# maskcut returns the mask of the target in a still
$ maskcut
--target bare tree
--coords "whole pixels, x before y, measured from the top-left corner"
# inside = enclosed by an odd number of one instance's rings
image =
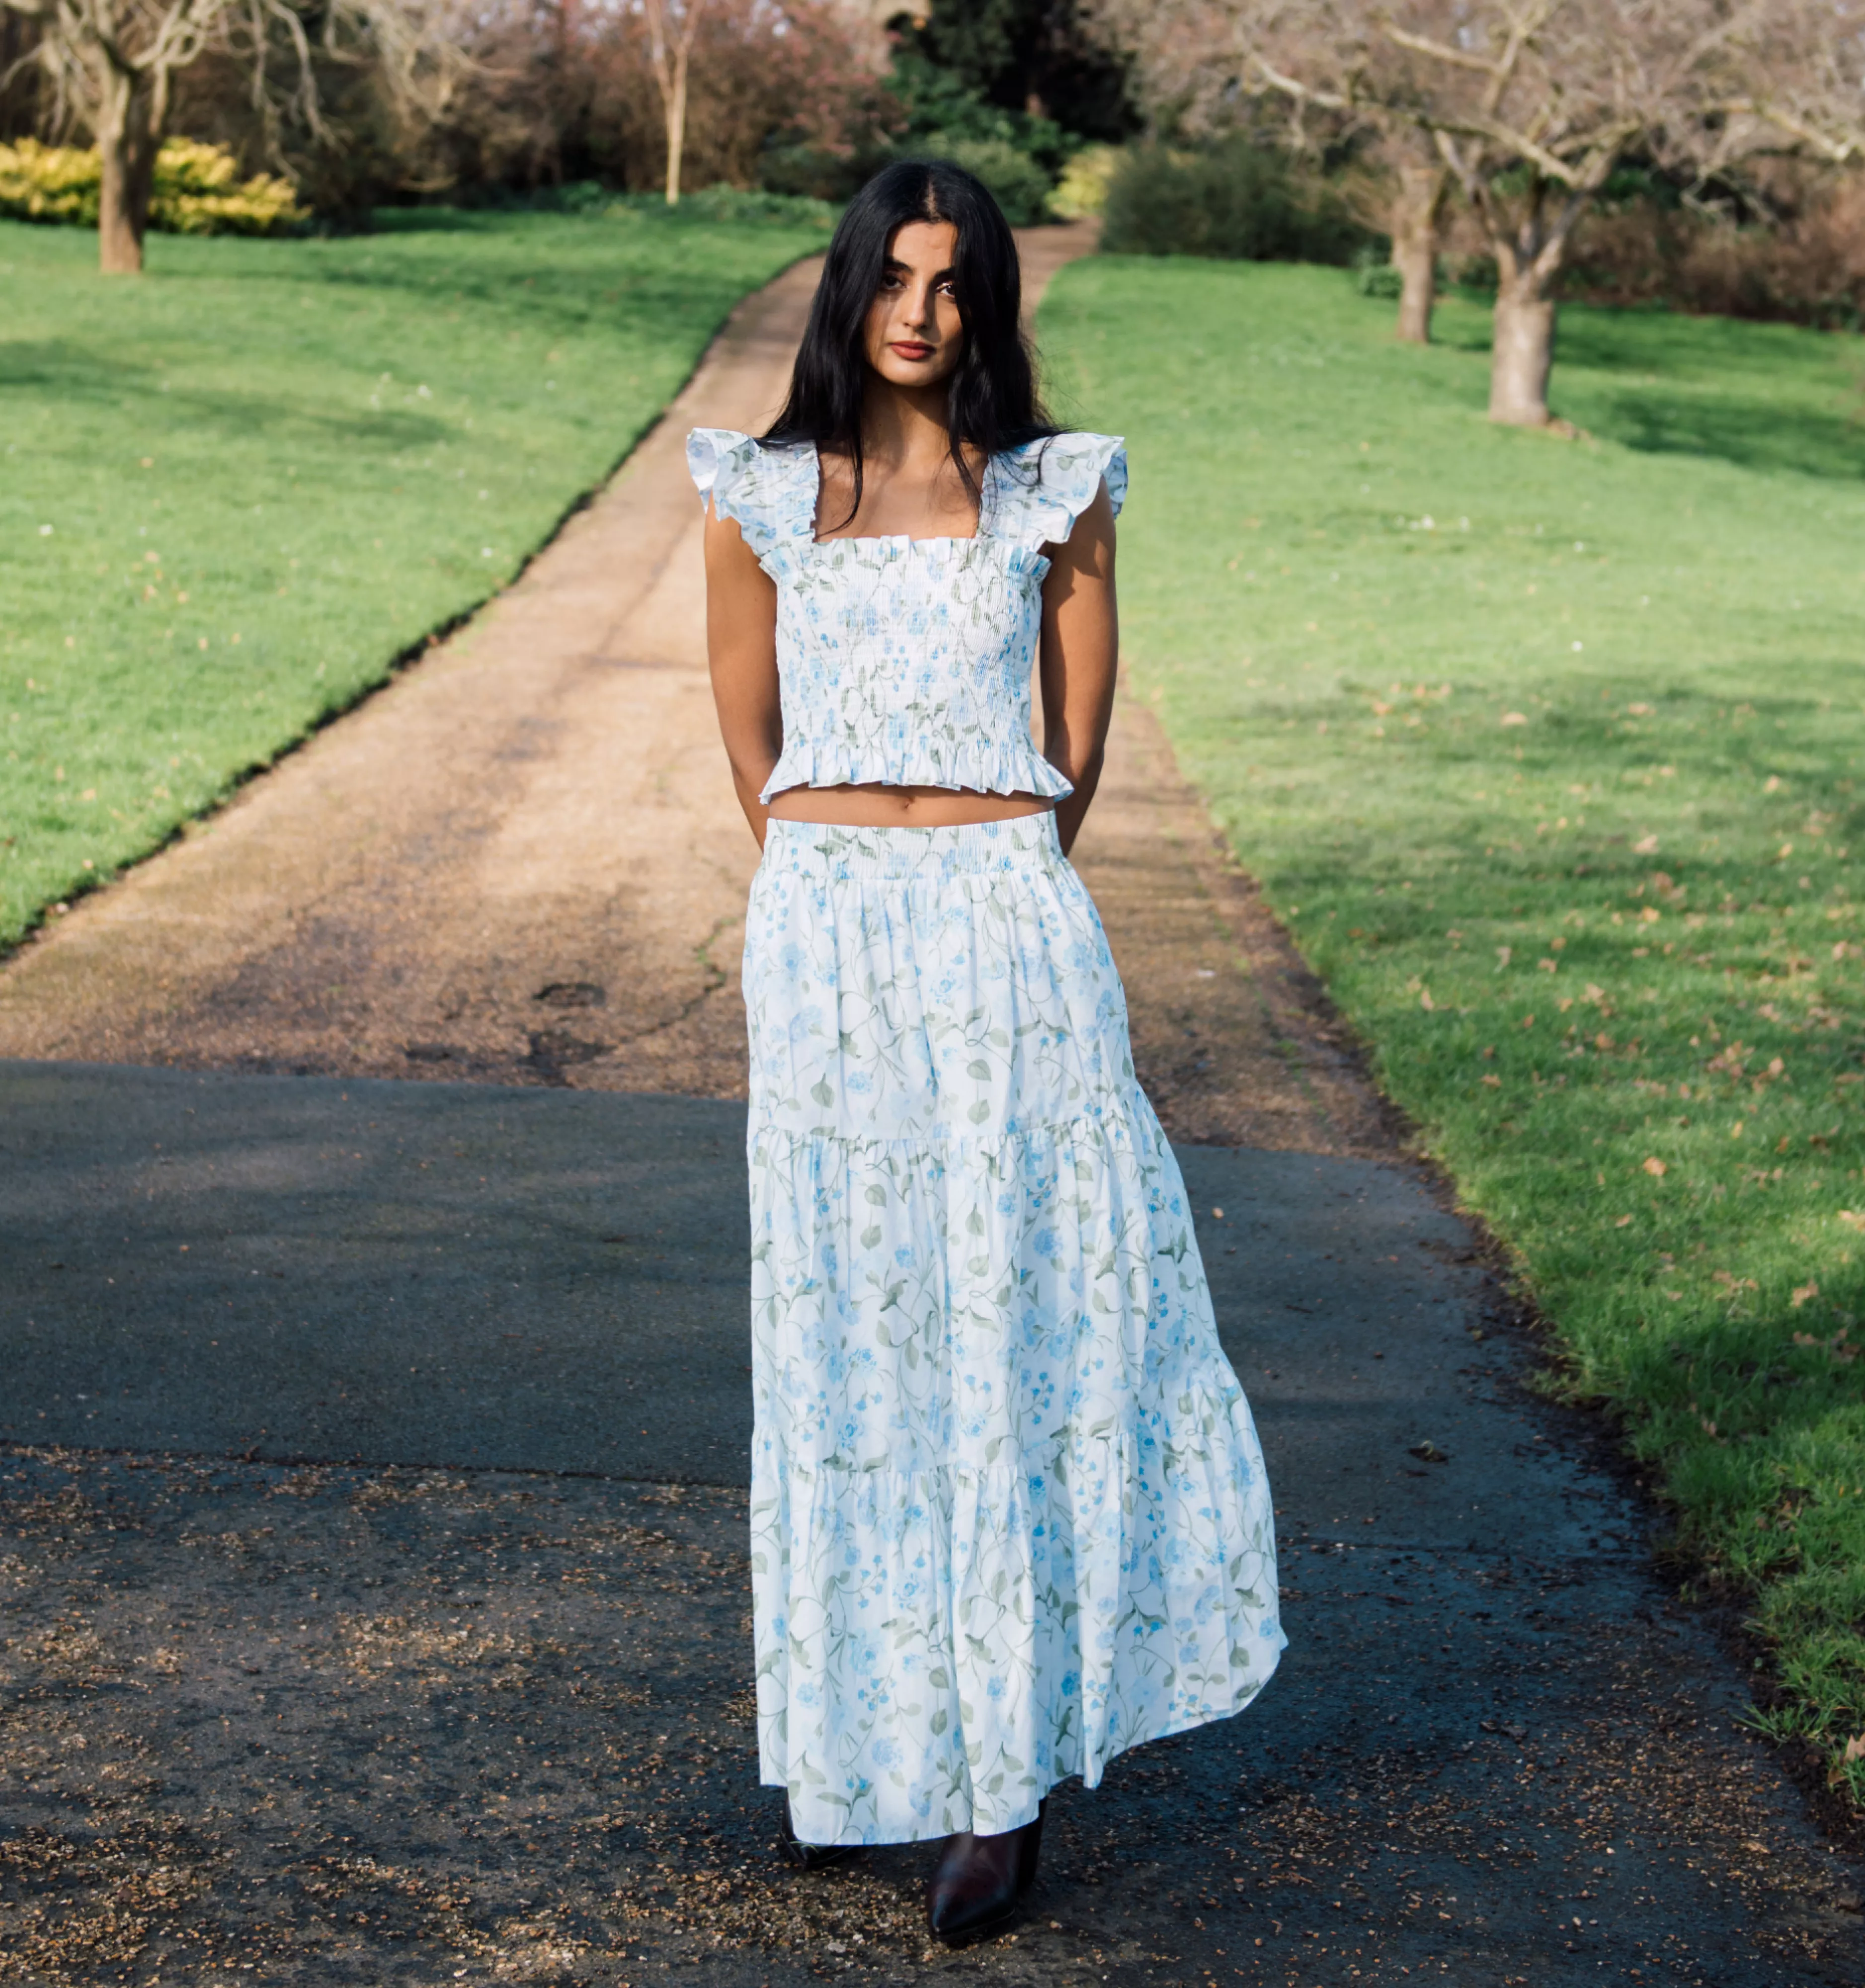
[[[370,65],[394,112],[407,118],[433,115],[444,104],[467,62],[463,38],[454,32],[449,0],[337,0],[323,9],[316,41],[290,0],[0,0],[0,5],[36,22],[40,31],[35,56],[49,79],[58,122],[89,128],[100,150],[100,267],[106,272],[140,273],[157,151],[166,133],[174,82],[177,74],[211,50],[234,55],[248,70],[255,99],[283,94],[314,133],[323,136],[315,67],[318,58]]]
[[[1361,81],[1370,56],[1371,14],[1360,0],[1100,0],[1095,19],[1106,35],[1138,56],[1141,80],[1154,108],[1194,130],[1218,128],[1244,109],[1279,101],[1286,110],[1288,139],[1297,151],[1311,151],[1323,143],[1371,137],[1388,191],[1387,221],[1394,265],[1402,279],[1397,336],[1406,342],[1429,342],[1439,233],[1451,173],[1430,137],[1386,93],[1368,90]]]
[[[649,29],[652,66],[662,103],[666,131],[665,198],[669,206],[677,205],[680,198],[681,160],[684,142],[690,56],[704,7],[704,0],[643,0]]]
[[[1117,32],[1124,32],[1164,100],[1211,105],[1229,93],[1281,96],[1296,113],[1362,122],[1390,138],[1407,130],[1427,143],[1467,197],[1486,233],[1498,269],[1490,405],[1492,420],[1526,426],[1546,424],[1558,281],[1577,222],[1632,148],[1703,176],[1725,173],[1760,152],[1802,151],[1837,161],[1858,154],[1865,122],[1859,0],[1104,0]],[[1421,282],[1433,182],[1417,160],[1401,171],[1393,234]]]

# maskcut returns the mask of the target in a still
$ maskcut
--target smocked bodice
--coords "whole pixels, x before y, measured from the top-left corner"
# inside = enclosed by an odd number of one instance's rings
[[[1041,548],[1066,541],[1104,478],[1117,512],[1124,499],[1127,466],[1120,439],[1079,432],[1057,435],[992,458],[984,474],[977,536],[972,538],[815,538],[819,471],[816,450],[808,444],[765,446],[732,431],[695,429],[688,438],[689,468],[718,516],[734,519],[778,589],[777,649],[784,746],[762,798],[795,787],[877,783],[1062,797],[1071,784],[1037,752],[1031,736],[1031,687],[1041,622],[1041,586],[1050,564]]]

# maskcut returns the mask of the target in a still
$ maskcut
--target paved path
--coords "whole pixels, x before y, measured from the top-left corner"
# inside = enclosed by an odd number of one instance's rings
[[[1144,712],[1122,705],[1108,789],[1082,854],[1130,986],[1139,1060],[1180,1142],[1225,1342],[1255,1401],[1278,1492],[1292,1651],[1253,1712],[1117,1762],[1099,1794],[1058,1791],[1032,1913],[1015,1937],[958,1956],[926,1952],[917,1918],[924,1852],[894,1849],[811,1879],[779,1869],[748,1746],[742,1049],[732,982],[748,843],[734,826],[698,664],[694,517],[676,447],[689,418],[743,424],[769,403],[807,279],[793,274],[752,303],[629,471],[480,624],[254,786],[211,827],[76,912],[0,978],[0,1978],[49,1983],[796,1984],[832,1976],[1189,1988],[1193,1983],[1859,1983],[1859,1867],[1819,1837],[1775,1756],[1742,1731],[1742,1677],[1653,1570],[1650,1517],[1586,1424],[1529,1390],[1535,1348],[1500,1319],[1469,1236],[1397,1158],[1312,985],[1212,840]]]
[[[693,424],[757,428],[775,412],[819,265],[802,264],[742,306],[687,389],[611,484],[485,614],[346,718],[285,759],[187,838],[59,920],[0,972],[0,1057],[481,1081],[743,1097],[746,1052],[738,975],[744,904],[757,852],[738,811],[718,740],[705,668],[701,511],[684,466],[684,434]],[[1174,1134],[1340,1151],[1377,1150],[1377,1121],[1286,942],[1217,855],[1208,820],[1176,773],[1150,715],[1129,701],[1117,720],[1106,789],[1079,854],[1127,969],[1138,1053]],[[1084,239],[1059,228],[1023,237],[1033,291]]]

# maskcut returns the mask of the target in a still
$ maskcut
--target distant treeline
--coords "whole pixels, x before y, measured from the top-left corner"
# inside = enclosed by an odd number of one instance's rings
[[[1298,155],[1245,103],[1230,133],[1182,140],[1156,116],[1147,130],[1124,63],[1096,42],[1073,0],[938,0],[928,14],[897,15],[885,29],[843,0],[708,0],[692,50],[683,181],[840,201],[890,157],[938,151],[978,171],[1019,225],[1073,211],[1079,187],[1108,190],[1106,245],[1126,252],[1341,262],[1380,257],[1390,205],[1380,158],[1351,146]],[[583,9],[576,0],[498,0],[472,12],[471,60],[438,115],[414,125],[396,116],[369,68],[347,57],[319,66],[316,127],[279,97],[258,98],[244,63],[211,50],[179,74],[169,130],[228,148],[243,173],[283,172],[321,225],[362,220],[373,206],[417,201],[482,203],[596,191],[650,193],[664,184],[666,129],[644,8]],[[1781,161],[1732,186],[1691,187],[1636,163],[1622,172],[1581,226],[1562,286],[1569,296],[1857,328],[1865,321],[1865,175]],[[82,127],[60,121],[32,56],[35,23],[0,8],[0,139],[85,140]],[[1441,267],[1448,282],[1492,281],[1480,232],[1452,199],[1444,216]],[[1101,147],[1124,147],[1110,171]]]

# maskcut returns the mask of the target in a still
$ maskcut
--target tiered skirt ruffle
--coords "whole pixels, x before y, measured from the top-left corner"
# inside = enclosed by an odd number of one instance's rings
[[[883,1842],[1020,1827],[1056,1780],[1079,1773],[1090,1787],[1123,1748],[1238,1711],[1268,1681],[1281,1650],[1270,1494],[1247,1401],[1220,1348],[1177,1165],[1132,1073],[1123,999],[1096,912],[1044,816],[948,830],[846,830],[775,821],[752,895],[745,981],[751,1024],[755,1435],[752,1542],[762,1778],[788,1788],[799,1834],[817,1843]]]

